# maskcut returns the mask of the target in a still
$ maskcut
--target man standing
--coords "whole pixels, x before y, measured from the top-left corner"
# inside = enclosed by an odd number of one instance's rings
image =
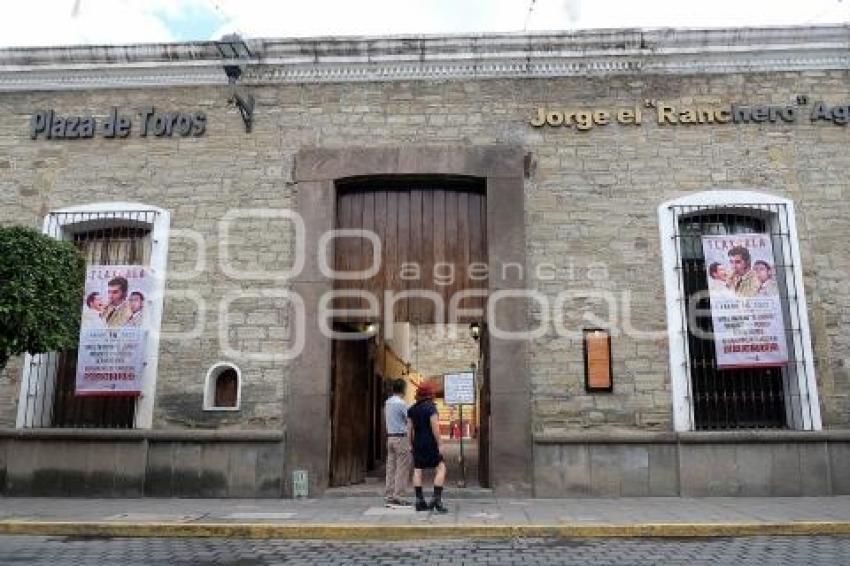
[[[392,395],[387,400],[384,407],[387,436],[386,480],[385,497],[387,507],[411,506],[409,502],[403,499],[403,493],[407,487],[411,471],[410,465],[411,459],[410,447],[407,437],[407,418],[408,406],[404,399],[406,384],[405,379],[397,379],[392,382]]]
[[[107,326],[112,328],[123,326],[131,317],[133,313],[127,300],[128,282],[125,277],[118,276],[109,281],[107,287],[108,304],[103,311],[102,316]]]
[[[728,254],[733,271],[729,283],[731,290],[739,297],[752,297],[757,294],[760,284],[755,274],[751,268],[751,258],[749,250],[743,246],[734,246],[729,250]]]

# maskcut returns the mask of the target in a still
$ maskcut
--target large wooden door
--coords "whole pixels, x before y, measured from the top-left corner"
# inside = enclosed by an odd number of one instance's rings
[[[380,310],[372,316],[338,314],[335,324],[361,325],[366,322],[385,322],[385,290],[402,297],[393,301],[392,321],[420,324],[481,321],[481,315],[451,316],[452,297],[471,289],[475,296],[466,295],[456,306],[460,309],[485,309],[487,284],[486,200],[483,180],[477,178],[431,177],[359,179],[337,183],[336,228],[341,229],[366,229],[376,234],[381,244],[379,270],[371,277],[360,279],[336,279],[334,289],[371,293]],[[366,473],[383,452],[375,443],[376,438],[383,445],[379,429],[381,386],[370,379],[368,365],[368,343],[364,341],[335,341],[333,354],[331,486],[339,486],[364,481]],[[336,272],[367,271],[374,261],[373,247],[367,239],[360,237],[339,237],[334,240],[334,264]],[[365,309],[370,303],[358,297],[342,297],[334,300],[333,309]],[[418,291],[426,298],[409,295]]]

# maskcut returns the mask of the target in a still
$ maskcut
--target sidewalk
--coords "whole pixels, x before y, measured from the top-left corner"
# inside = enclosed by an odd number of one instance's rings
[[[174,537],[245,537],[260,538],[371,539],[576,536],[587,537],[659,536],[668,537],[778,535],[850,535],[850,496],[815,498],[700,498],[536,499],[448,499],[449,515],[384,508],[382,499],[373,497],[328,498],[299,500],[178,499],[0,498],[0,534]]]

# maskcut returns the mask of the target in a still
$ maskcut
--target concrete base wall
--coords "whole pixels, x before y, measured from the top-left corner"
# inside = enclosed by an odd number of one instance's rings
[[[180,497],[280,497],[282,493],[283,461],[283,446],[281,433],[199,431],[175,433],[136,431],[27,430],[23,431],[0,431],[0,493],[11,496]]]
[[[813,433],[789,432],[764,432],[624,434],[587,434],[541,435],[534,438],[535,497],[687,496],[692,497],[717,496],[812,496],[850,494],[850,477],[846,472],[850,463],[850,430]]]
[[[746,496],[813,496],[850,494],[850,430],[813,433],[785,432],[580,434],[540,435],[534,437],[534,493],[535,497]],[[281,433],[261,431],[220,432],[202,431],[171,433],[160,431],[91,431],[61,430],[0,430],[0,494],[11,496],[173,497],[285,497],[284,441]]]

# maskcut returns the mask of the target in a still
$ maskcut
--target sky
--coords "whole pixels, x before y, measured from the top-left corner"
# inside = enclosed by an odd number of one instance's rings
[[[850,22],[850,0],[375,0],[0,0],[0,46],[34,46],[187,41],[217,39],[228,33],[238,32],[244,37],[293,37],[542,31],[634,27],[702,27],[782,25]]]

